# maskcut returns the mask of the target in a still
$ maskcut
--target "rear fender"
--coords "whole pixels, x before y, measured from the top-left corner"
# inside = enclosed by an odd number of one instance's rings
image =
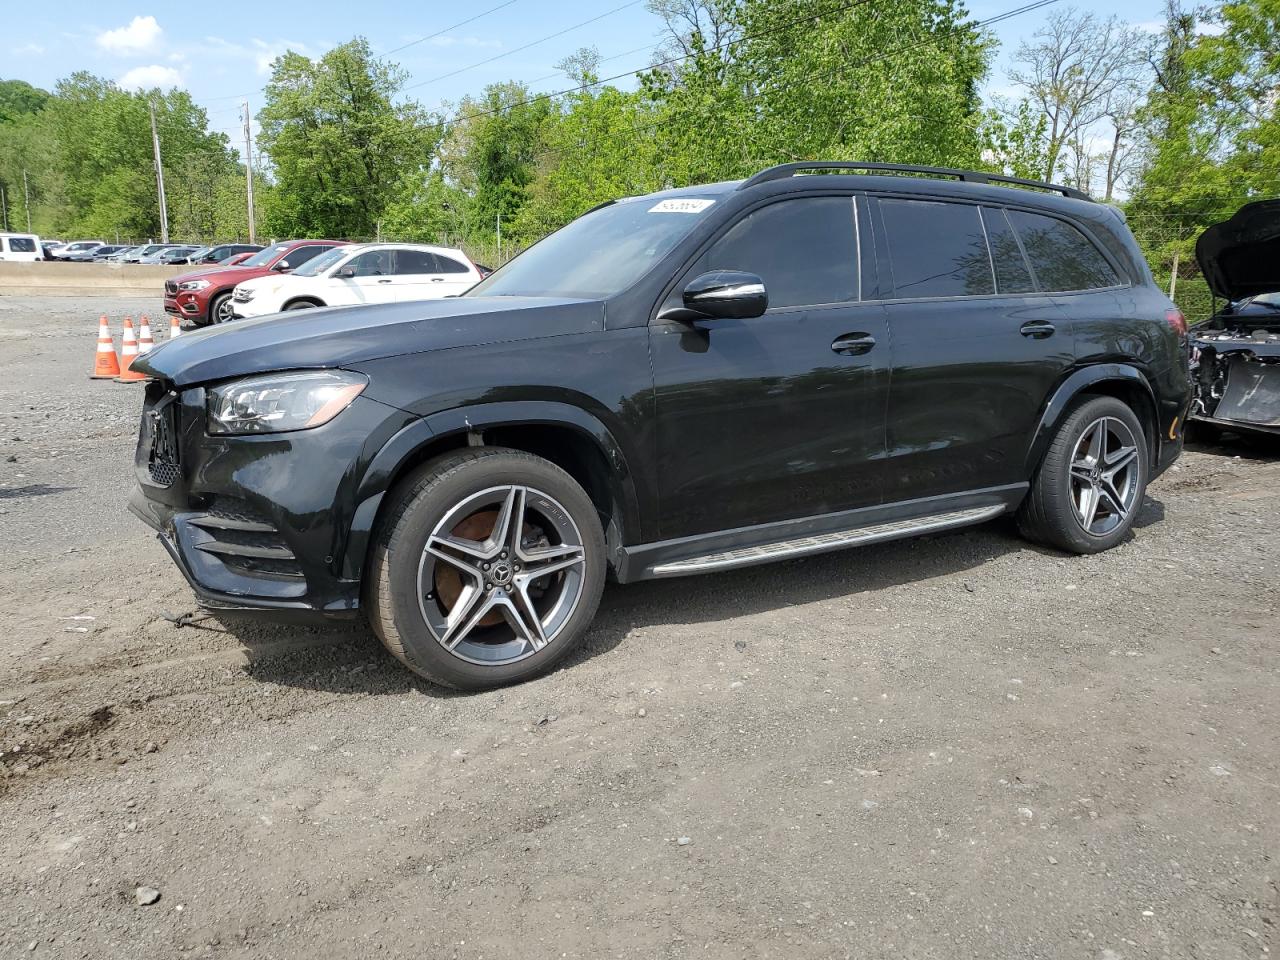
[[[1145,397],[1147,408],[1134,410],[1148,435],[1149,463],[1153,468],[1162,439],[1152,433],[1157,429],[1155,393],[1146,375],[1138,368],[1128,364],[1106,363],[1088,366],[1073,371],[1058,385],[1046,404],[1028,450],[1026,465],[1027,476],[1033,475],[1053,438],[1066,412],[1078,396],[1104,385],[1123,385]]]

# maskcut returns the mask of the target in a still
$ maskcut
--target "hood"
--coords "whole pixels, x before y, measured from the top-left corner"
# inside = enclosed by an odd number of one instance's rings
[[[333,368],[391,356],[467,346],[588,332],[603,329],[604,302],[557,298],[475,297],[455,298],[369,306],[322,308],[289,312],[205,328],[166,342],[133,362],[136,370],[171,381],[180,388],[218,380],[280,370]]]
[[[1235,301],[1260,294],[1280,291],[1280,198],[1253,202],[1242,207],[1228,220],[1209,227],[1199,237],[1196,244],[1196,259],[1212,291],[1216,296]]]
[[[196,270],[184,273],[172,278],[174,283],[180,283],[200,279],[205,279],[220,285],[239,283],[244,280],[267,275],[272,272],[268,267],[256,267],[248,268],[240,266],[205,265]]]

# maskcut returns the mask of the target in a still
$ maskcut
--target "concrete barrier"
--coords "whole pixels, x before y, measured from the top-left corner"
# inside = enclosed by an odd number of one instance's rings
[[[163,285],[167,278],[200,268],[184,265],[173,266],[157,265],[56,262],[0,262],[0,296],[131,297],[155,295],[163,297]]]

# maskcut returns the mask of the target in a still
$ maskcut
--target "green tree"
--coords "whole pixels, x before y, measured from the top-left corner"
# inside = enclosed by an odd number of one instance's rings
[[[1249,200],[1275,196],[1280,184],[1280,103],[1275,93],[1280,87],[1280,0],[1255,0],[1192,12],[1170,2],[1160,43],[1152,62],[1157,79],[1142,117],[1147,145],[1134,193],[1125,210],[1159,280],[1167,284],[1176,262],[1179,266],[1179,302],[1190,315],[1202,314],[1209,306],[1207,290],[1193,267],[1194,242],[1206,226],[1224,219]]]
[[[373,57],[366,39],[358,37],[335,48],[316,61],[291,51],[276,59],[265,92],[265,105],[258,115],[261,128],[257,145],[268,157],[278,194],[271,208],[270,228],[278,232],[372,239],[395,192],[412,171],[428,169],[439,129],[415,101],[394,102],[408,75],[398,67]]]

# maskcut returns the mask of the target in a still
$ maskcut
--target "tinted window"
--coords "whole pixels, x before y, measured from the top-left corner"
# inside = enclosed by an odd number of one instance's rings
[[[997,292],[1001,294],[1013,294],[1033,292],[1036,288],[1018,241],[1001,210],[984,207],[982,213],[995,272]]]
[[[395,254],[395,273],[402,275],[415,275],[434,274],[440,272],[436,264],[436,257],[430,252],[415,250],[397,250]]]
[[[273,261],[278,256],[286,250],[285,244],[277,244],[266,248],[245,261],[244,266],[253,267],[265,266]]]
[[[469,272],[469,268],[462,263],[450,257],[439,254],[435,254],[434,258],[436,262],[436,272],[443,273],[465,273]]]
[[[34,240],[26,237],[11,237],[8,241],[11,252],[33,253],[36,249]]]
[[[965,204],[913,200],[881,199],[880,204],[886,233],[895,298],[942,297],[990,294],[995,290],[992,268],[978,207]]]
[[[383,276],[391,274],[391,251],[372,251],[361,255],[349,262],[346,266],[354,270],[356,276]]]
[[[852,197],[815,197],[785,201],[760,208],[739,221],[713,245],[704,257],[699,272],[724,269],[745,271],[759,275],[767,286],[770,308],[853,301],[857,299],[857,252]]]
[[[1040,289],[1049,292],[1093,289],[1119,284],[1117,275],[1096,247],[1079,230],[1062,220],[1010,209],[1008,216],[1022,243]]]
[[[308,261],[331,248],[327,246],[303,246],[290,251],[285,257],[291,268],[295,268]]]

